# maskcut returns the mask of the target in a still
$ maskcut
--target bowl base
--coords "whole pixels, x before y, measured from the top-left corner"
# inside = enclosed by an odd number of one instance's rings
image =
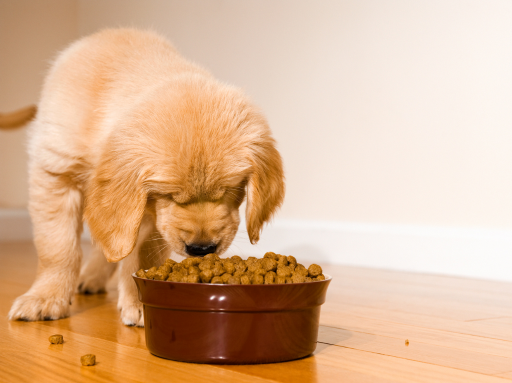
[[[212,360],[199,361],[195,360],[193,361],[187,360],[173,359],[150,352],[154,356],[164,359],[171,360],[178,362],[194,364],[206,364],[229,365],[247,365],[266,364],[281,363],[286,362],[303,359],[310,357],[313,353],[298,357],[290,359],[275,360],[261,361],[247,361],[243,362],[236,360],[210,359]]]
[[[313,353],[317,344],[320,306],[299,310],[271,312],[245,312],[191,311],[175,310],[146,306],[144,310],[146,330],[146,344],[151,353],[160,357],[184,362],[218,364],[254,364],[282,362],[302,358]]]

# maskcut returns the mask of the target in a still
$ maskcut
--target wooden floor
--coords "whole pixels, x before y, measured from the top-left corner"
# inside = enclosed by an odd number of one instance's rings
[[[123,326],[118,318],[115,288],[110,288],[108,294],[93,296],[77,296],[73,304],[71,317],[63,320],[39,322],[9,322],[6,317],[12,301],[27,290],[35,276],[36,260],[35,250],[30,243],[0,243],[0,382],[7,382],[87,382],[157,382],[162,381],[193,382],[412,382],[505,382],[512,379],[512,283],[505,283],[348,267],[326,267],[326,272],[334,276],[326,302],[322,308],[318,345],[314,355],[302,360],[268,365],[230,366],[197,365],[169,361],[151,355],[146,349],[143,329]],[[80,356],[88,353],[96,354],[98,364],[93,367],[81,367]],[[64,345],[50,345],[47,338],[54,333],[64,334]]]

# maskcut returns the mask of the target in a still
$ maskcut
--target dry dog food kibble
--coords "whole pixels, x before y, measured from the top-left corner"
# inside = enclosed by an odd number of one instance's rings
[[[51,344],[62,344],[63,342],[63,336],[59,334],[57,334],[49,337],[49,340]]]
[[[315,264],[313,264],[308,268],[308,272],[311,277],[317,277],[322,274],[322,270],[321,267]]]
[[[94,354],[85,354],[87,355],[83,355],[80,359],[83,366],[94,366],[96,363],[96,358]]]
[[[307,268],[298,262],[295,257],[282,255],[267,251],[263,258],[249,257],[246,261],[236,255],[229,258],[221,258],[215,253],[206,255],[202,258],[195,257],[186,259],[179,263],[168,258],[161,267],[153,267],[146,271],[142,269],[136,272],[137,277],[142,278],[175,282],[194,283],[229,284],[284,284],[309,282],[326,280],[321,267],[314,263]]]
[[[225,273],[221,276],[222,282],[224,284],[228,284],[228,282],[230,278],[233,278],[233,275],[227,272]],[[237,277],[239,278],[238,275]]]

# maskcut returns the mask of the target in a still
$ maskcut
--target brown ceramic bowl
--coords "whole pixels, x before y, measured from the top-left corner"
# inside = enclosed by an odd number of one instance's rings
[[[324,303],[327,289],[332,277],[326,276],[326,280],[305,283],[262,285],[229,285],[182,283],[144,279],[133,275],[139,291],[139,298],[144,306],[144,316],[146,343],[150,353],[160,357],[185,362],[224,364],[250,364],[288,361],[309,355],[315,350],[317,341],[320,311],[320,306]]]

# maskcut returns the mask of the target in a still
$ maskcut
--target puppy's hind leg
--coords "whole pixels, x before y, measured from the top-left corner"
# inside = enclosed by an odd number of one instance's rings
[[[82,255],[80,236],[82,229],[82,194],[68,176],[51,173],[35,165],[30,171],[30,200],[29,205],[34,231],[34,240],[39,259],[36,279],[28,292],[16,299],[9,313],[9,319],[36,320],[64,318],[69,315],[69,308],[76,286]]]
[[[106,292],[106,285],[109,279],[112,275],[117,267],[117,263],[109,263],[106,259],[101,248],[97,245],[93,245],[90,256],[87,262],[81,270],[78,282],[78,292],[84,294],[94,294]]]

